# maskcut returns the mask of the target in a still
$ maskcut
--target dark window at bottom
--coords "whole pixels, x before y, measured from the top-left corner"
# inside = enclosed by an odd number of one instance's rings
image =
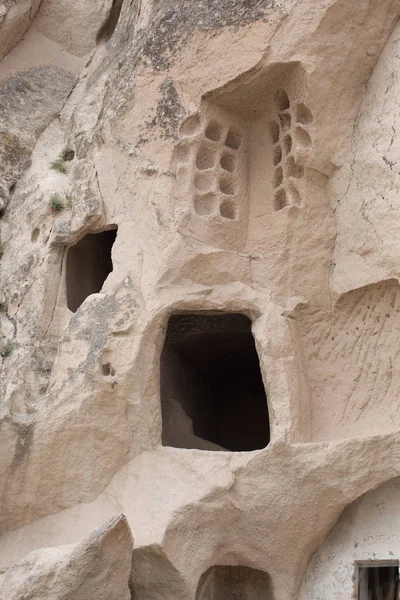
[[[357,565],[358,573],[358,591],[357,600],[398,600],[399,596],[399,565],[398,561],[377,561],[373,563],[360,563]]]

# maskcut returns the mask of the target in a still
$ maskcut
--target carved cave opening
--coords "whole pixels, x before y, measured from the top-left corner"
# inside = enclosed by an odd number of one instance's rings
[[[163,426],[162,445],[184,448],[195,448],[207,450],[249,451],[263,448],[268,445],[270,436],[267,402],[254,340],[251,330],[251,320],[242,314],[230,313],[173,314],[169,319],[164,347],[161,356],[160,390]]]
[[[68,248],[66,263],[66,272],[67,306],[74,313],[88,296],[100,291],[109,273],[113,270],[113,266],[111,258],[111,250],[116,238],[117,229],[115,228],[98,233],[86,235],[75,245]]]
[[[196,593],[196,600],[227,600],[228,598],[234,600],[273,600],[273,593],[272,584],[269,575],[262,571],[247,567],[241,566],[223,566],[217,565],[209,568],[200,578]]]
[[[398,600],[400,590],[399,581],[399,561],[377,561],[373,563],[365,564],[362,563],[357,565],[358,573],[358,587],[357,600]]]

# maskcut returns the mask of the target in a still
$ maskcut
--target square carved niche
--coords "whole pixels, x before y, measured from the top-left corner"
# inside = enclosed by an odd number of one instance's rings
[[[185,448],[196,448],[206,450],[248,451],[263,448],[269,444],[269,420],[267,400],[261,374],[259,361],[252,332],[250,319],[241,314],[229,313],[202,313],[194,314],[186,313],[170,317],[161,358],[160,390],[163,428],[162,437],[163,445]]]
[[[209,244],[223,248],[239,250],[259,242],[260,249],[274,251],[285,236],[285,220],[289,206],[302,206],[304,193],[303,188],[304,168],[312,143],[312,131],[313,115],[304,102],[304,72],[298,63],[271,64],[263,69],[248,73],[222,88],[203,97],[200,113],[188,117],[182,122],[180,130],[181,139],[176,149],[174,160],[176,166],[179,207],[186,206],[186,213],[181,225],[185,232]]]

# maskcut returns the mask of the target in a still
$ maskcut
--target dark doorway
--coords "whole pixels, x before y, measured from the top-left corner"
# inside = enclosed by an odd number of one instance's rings
[[[398,600],[399,588],[399,565],[398,561],[377,561],[364,564],[360,562],[357,566],[358,570],[358,591],[357,600]]]
[[[75,245],[68,249],[66,269],[67,299],[67,304],[70,311],[75,312],[88,296],[100,291],[107,276],[113,269],[111,257],[111,250],[116,237],[117,229],[113,229],[94,234],[88,234],[84,237]]]
[[[259,361],[251,329],[251,320],[244,315],[223,313],[215,314],[202,313],[174,315],[170,317],[164,346],[161,357],[161,400],[163,424],[163,445],[185,448],[196,448],[210,450],[248,451],[263,448],[269,443],[269,420],[266,396],[261,376]]]
[[[272,584],[269,575],[262,571],[247,567],[241,566],[222,566],[216,565],[208,569],[200,578],[196,593],[196,600],[273,600],[273,595]]]

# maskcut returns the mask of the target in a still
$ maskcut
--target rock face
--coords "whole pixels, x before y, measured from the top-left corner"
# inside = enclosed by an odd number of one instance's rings
[[[8,570],[4,577],[0,591],[0,599],[5,600],[16,600],[22,598],[42,600],[85,600],[89,598],[116,600],[130,600],[129,581],[132,550],[132,539],[128,523],[124,517],[116,517],[94,531],[83,541],[70,546],[47,548],[32,552]]]
[[[41,0],[2,0],[0,3],[0,59],[2,59],[13,47],[17,45],[30,27],[35,16],[39,8]]]
[[[0,599],[221,600],[228,596],[248,600],[369,600],[371,593],[392,600],[398,586],[399,543],[396,534],[400,444],[398,335],[400,320],[397,214],[399,146],[397,139],[400,31],[400,0],[247,0],[129,0],[19,1],[0,1],[0,173],[1,231],[0,352],[1,356],[0,455]]]
[[[75,82],[75,78],[71,73],[53,66],[45,66],[29,70],[10,77],[0,83],[0,96],[1,100],[0,113],[1,143],[0,147],[1,157],[1,177],[0,198],[2,202],[0,208],[4,209],[9,197],[9,193],[30,163],[30,156],[39,135],[59,113],[65,101]]]

